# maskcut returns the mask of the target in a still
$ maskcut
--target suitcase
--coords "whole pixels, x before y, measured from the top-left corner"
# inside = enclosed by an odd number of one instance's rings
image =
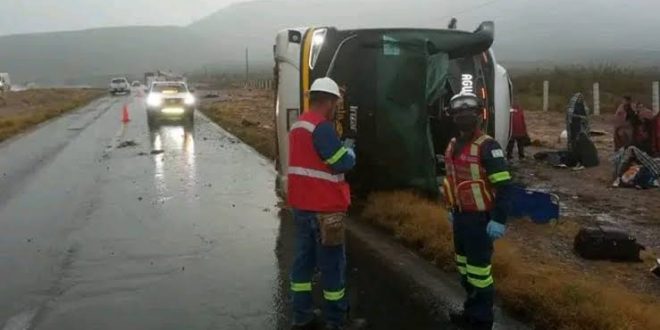
[[[574,248],[577,254],[583,258],[593,260],[633,261],[641,261],[640,256],[640,251],[644,249],[631,234],[623,230],[609,226],[591,226],[581,228],[574,240]]]
[[[555,194],[529,189],[519,186],[512,186],[509,209],[509,216],[513,218],[518,218],[529,217],[534,223],[541,224],[546,224],[554,220],[558,220],[560,216],[559,197]]]

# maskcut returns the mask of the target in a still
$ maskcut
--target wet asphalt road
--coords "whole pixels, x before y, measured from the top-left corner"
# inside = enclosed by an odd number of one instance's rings
[[[288,329],[287,270],[292,258],[292,225],[286,218],[280,222],[278,202],[274,189],[274,172],[272,164],[201,116],[196,116],[194,127],[167,125],[150,129],[147,124],[142,99],[128,96],[102,99],[0,145],[0,329]],[[351,265],[349,279],[353,313],[366,318],[378,329],[426,328],[423,314],[387,289],[386,283],[376,286],[370,283],[384,282],[376,270]],[[125,126],[120,123],[121,107],[128,103],[132,121]],[[135,146],[118,147],[125,141],[135,141]]]

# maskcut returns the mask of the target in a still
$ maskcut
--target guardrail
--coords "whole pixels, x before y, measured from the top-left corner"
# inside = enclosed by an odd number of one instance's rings
[[[244,86],[245,89],[255,89],[268,90],[272,90],[274,86],[274,81],[271,79],[261,79],[259,80],[251,80],[245,83]]]

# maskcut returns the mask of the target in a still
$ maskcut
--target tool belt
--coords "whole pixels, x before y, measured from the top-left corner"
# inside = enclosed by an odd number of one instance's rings
[[[321,244],[324,246],[339,246],[345,244],[345,227],[346,213],[342,212],[337,212],[333,213],[318,213],[317,217],[319,224],[321,240]]]

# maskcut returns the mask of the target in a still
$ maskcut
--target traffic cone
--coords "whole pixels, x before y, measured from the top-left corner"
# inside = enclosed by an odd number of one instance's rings
[[[127,123],[130,121],[128,109],[128,105],[126,103],[123,107],[122,116],[122,123]]]

